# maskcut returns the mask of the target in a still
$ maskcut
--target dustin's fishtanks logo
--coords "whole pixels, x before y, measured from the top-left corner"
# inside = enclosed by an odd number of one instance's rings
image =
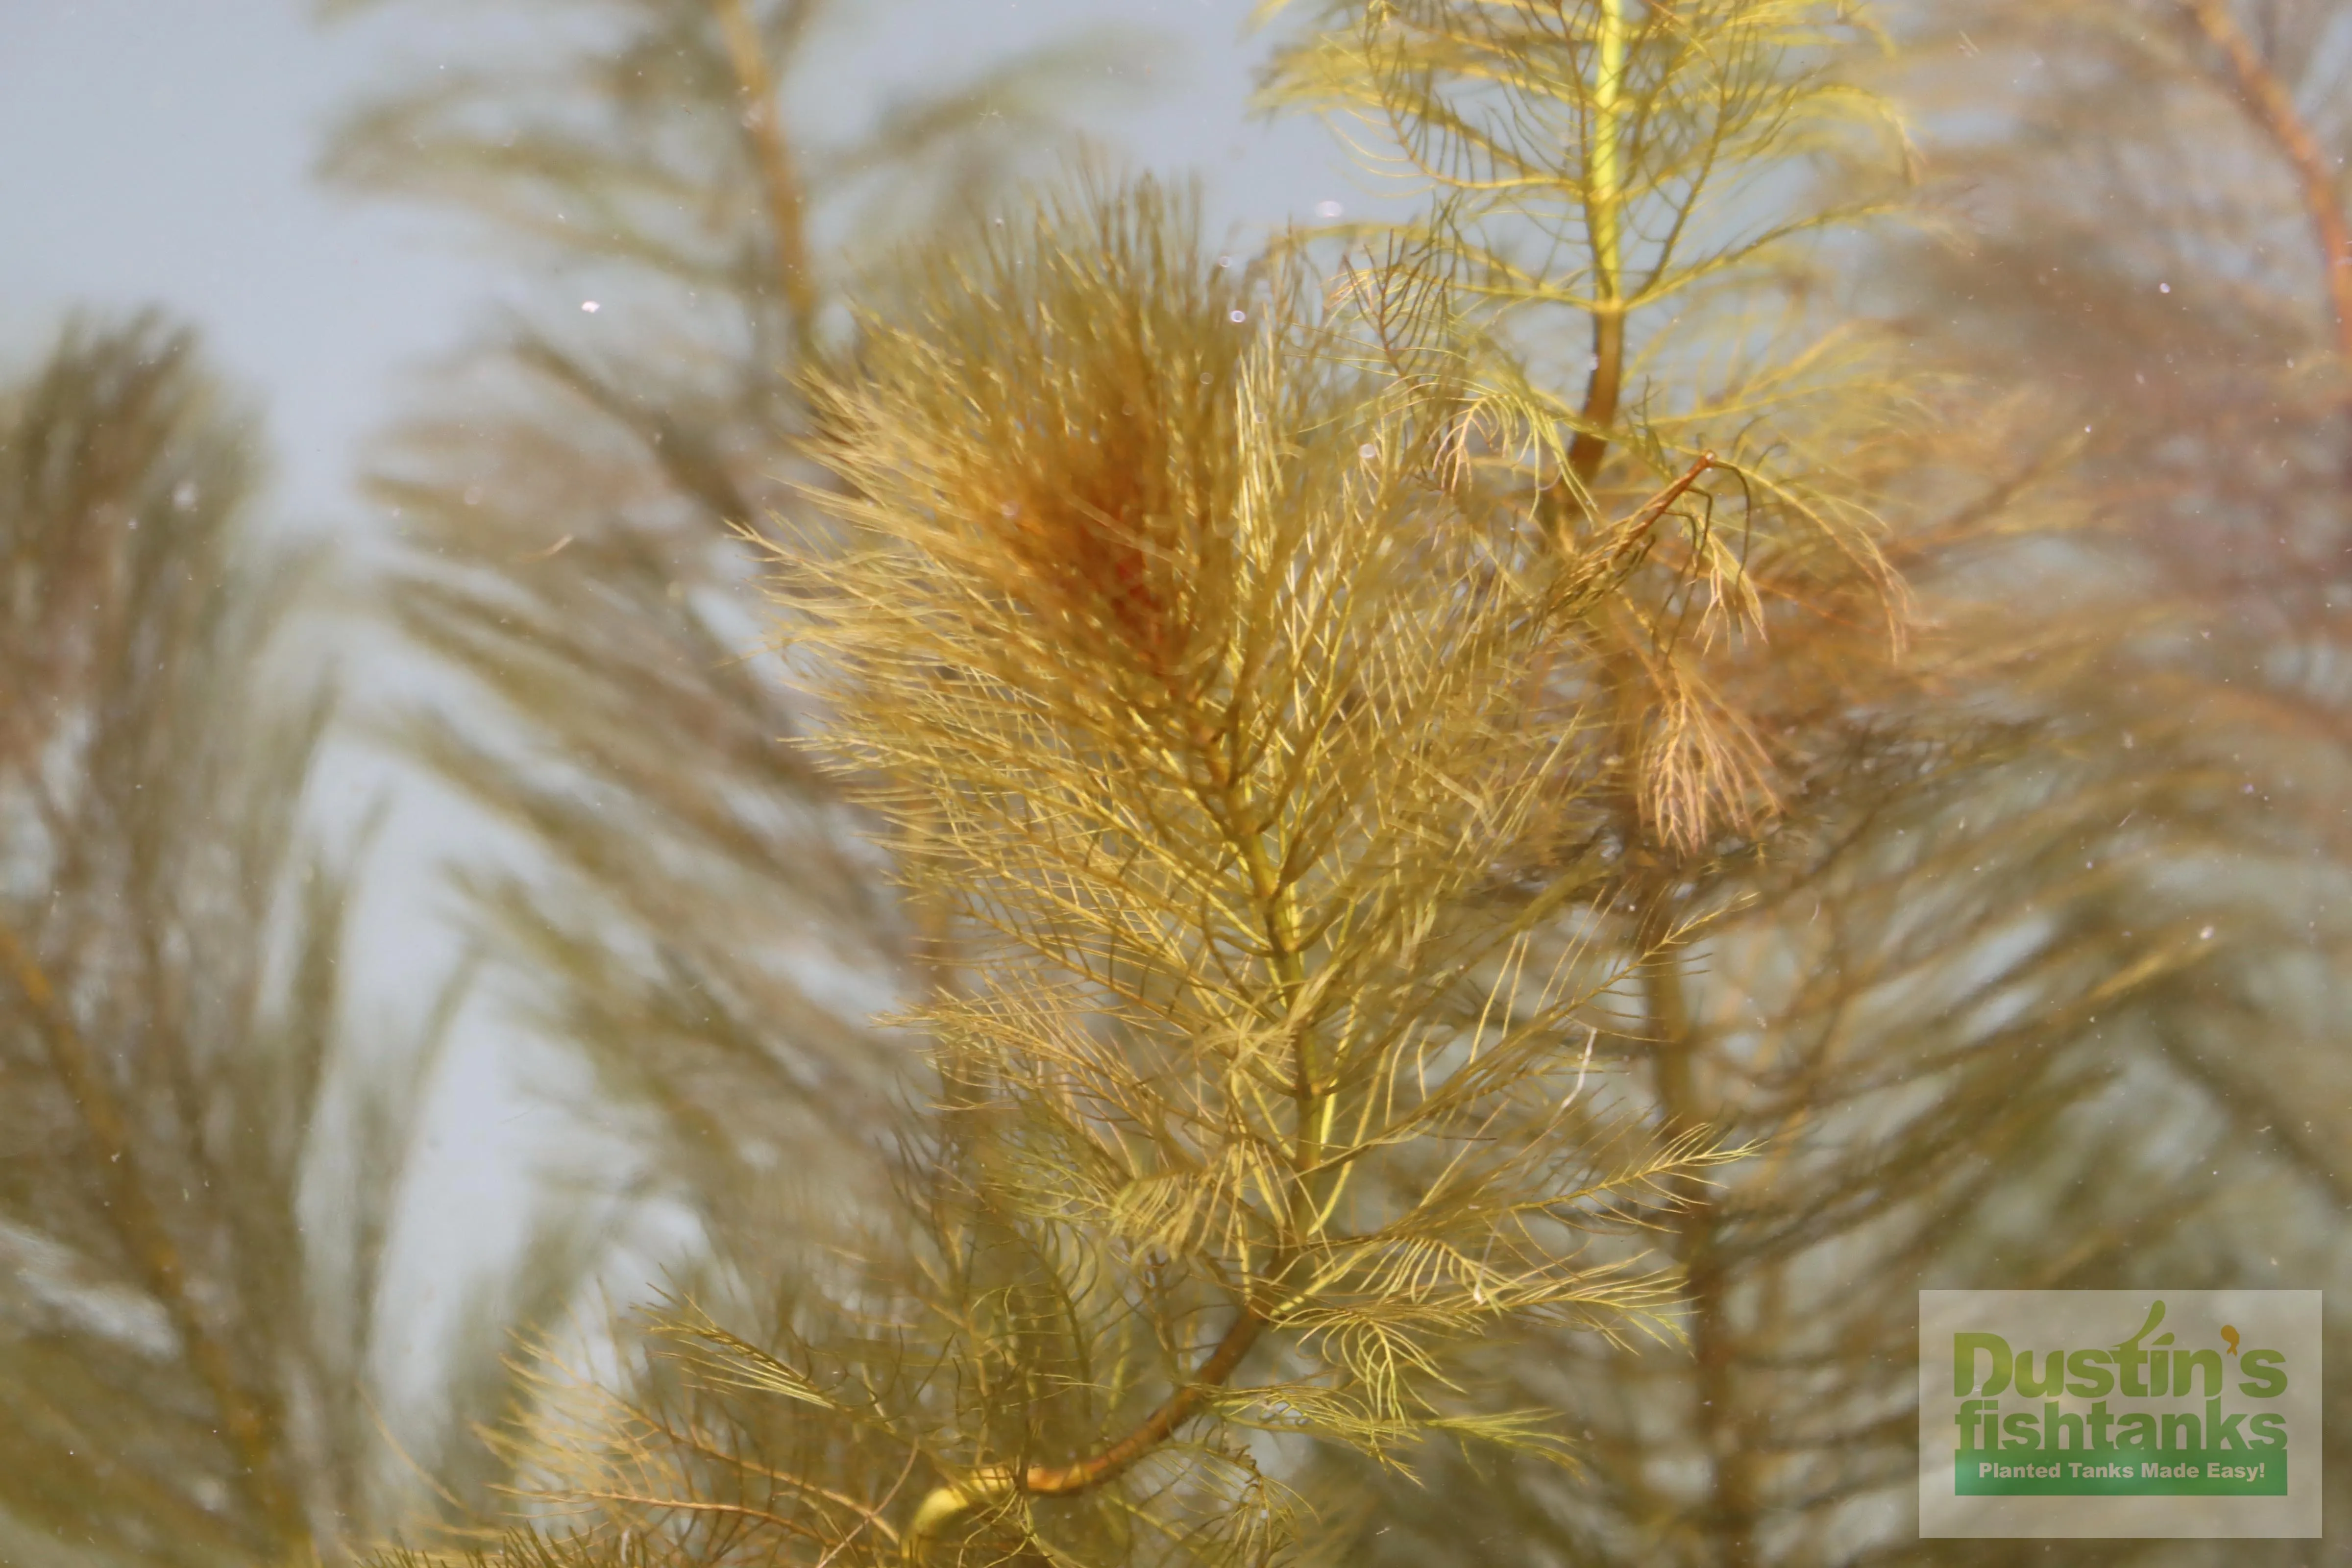
[[[1926,1291],[1921,1293],[1920,1534],[1938,1538],[2315,1538],[2321,1535],[2321,1299],[2318,1291]]]

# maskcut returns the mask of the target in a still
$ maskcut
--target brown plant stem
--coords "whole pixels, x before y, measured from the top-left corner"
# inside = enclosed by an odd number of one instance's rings
[[[1608,427],[1615,419],[1621,401],[1625,339],[1625,320],[1622,311],[1612,308],[1596,310],[1593,321],[1594,361],[1580,417],[1584,426],[1571,440],[1568,467],[1580,485],[1590,489],[1611,444]]]
[[[1263,1332],[1266,1321],[1256,1310],[1244,1307],[1184,1386],[1177,1391],[1127,1435],[1088,1458],[1064,1466],[1030,1466],[1023,1475],[1022,1490],[1036,1495],[1061,1496],[1075,1494],[1118,1477],[1176,1431],[1197,1410],[1207,1393],[1226,1384]]]
[[[209,1331],[194,1300],[184,1262],[141,1175],[136,1141],[97,1059],[54,991],[44,971],[11,925],[0,920],[0,962],[27,1003],[56,1073],[78,1109],[97,1160],[109,1175],[112,1190],[110,1214],[149,1288],[165,1309],[243,1466],[245,1489],[275,1538],[274,1545],[294,1561],[307,1534],[294,1500],[278,1482],[268,1420],[238,1380],[226,1347]]]
[[[925,1498],[904,1538],[903,1555],[908,1564],[919,1564],[930,1539],[978,1507],[1014,1495],[1069,1497],[1115,1479],[1171,1436],[1198,1411],[1207,1393],[1226,1384],[1262,1335],[1268,1320],[1254,1303],[1243,1301],[1235,1318],[1188,1380],[1133,1428],[1090,1457],[1066,1464],[984,1468],[965,1481],[940,1486]],[[1307,980],[1297,934],[1297,912],[1278,871],[1282,856],[1268,851],[1258,805],[1209,725],[1196,723],[1193,738],[1205,764],[1210,796],[1249,878],[1276,986],[1286,1006],[1293,1004]],[[1308,1173],[1319,1163],[1324,1142],[1319,1112],[1324,1097],[1309,1039],[1302,1035],[1296,1050],[1293,1092],[1297,1107],[1295,1161],[1297,1170]],[[1317,1222],[1313,1194],[1303,1176],[1292,1194],[1292,1224],[1303,1232]]]
[[[1737,1407],[1731,1372],[1735,1342],[1728,1314],[1728,1278],[1719,1257],[1718,1218],[1711,1192],[1695,1183],[1684,1189],[1677,1239],[1690,1310],[1691,1343],[1696,1375],[1694,1415],[1709,1474],[1710,1495],[1705,1519],[1717,1568],[1753,1568],[1759,1510],[1753,1458]],[[1643,956],[1642,986],[1654,1040],[1654,1084],[1666,1124],[1675,1131],[1704,1125],[1708,1120],[1700,1092],[1696,1060],[1703,1043],[1689,1007],[1681,957],[1675,949],[1670,868],[1661,868],[1644,906],[1636,938]]]
[[[2303,204],[2320,246],[2323,272],[2336,321],[2337,353],[2347,370],[2352,372],[2352,226],[2336,190],[2335,175],[2312,129],[2298,111],[2286,87],[2263,59],[2221,0],[2181,0],[2187,13],[2228,63],[2233,82],[2250,115],[2293,166]]]
[[[784,136],[776,106],[776,83],[747,0],[710,0],[743,106],[743,124],[767,207],[780,289],[798,363],[805,365],[812,357],[816,295],[807,240],[805,193]]]
[[[1227,1383],[1263,1333],[1267,1321],[1254,1308],[1246,1304],[1187,1382],[1128,1433],[1088,1458],[1063,1465],[1034,1465],[1017,1469],[1005,1466],[986,1467],[963,1481],[940,1486],[926,1497],[903,1537],[903,1557],[910,1568],[921,1563],[929,1542],[977,1508],[1019,1494],[1051,1497],[1074,1496],[1117,1479],[1171,1436],[1198,1411],[1207,1393]]]

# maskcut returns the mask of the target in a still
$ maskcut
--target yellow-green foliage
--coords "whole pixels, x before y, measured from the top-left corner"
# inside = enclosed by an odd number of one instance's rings
[[[1595,1103],[1570,1021],[1610,977],[1577,943],[1536,939],[1613,874],[1597,856],[1546,865],[1526,854],[1538,829],[1578,809],[1583,782],[1567,763],[1585,716],[1549,697],[1580,617],[1617,585],[1667,503],[1563,542],[1517,493],[1454,461],[1470,405],[1442,383],[1357,373],[1286,273],[1244,286],[1211,264],[1150,184],[1044,208],[1032,233],[932,262],[904,315],[868,321],[856,369],[822,396],[842,533],[791,567],[795,643],[828,703],[821,743],[890,819],[903,859],[1003,945],[977,990],[924,1010],[954,1096],[1002,1113],[980,1155],[993,1204],[1088,1254],[1093,1310],[1150,1314],[1157,1353],[1181,1391],[1207,1321],[1220,1332],[1217,1381],[1262,1328],[1289,1332],[1282,1372],[1211,1401],[1225,1414],[1385,1449],[1432,1423],[1511,1433],[1517,1418],[1441,1409],[1429,1384],[1435,1344],[1509,1315],[1601,1323],[1663,1303],[1664,1280],[1583,1248],[1583,1232],[1706,1158],[1696,1140],[1642,1135]],[[1034,1464],[1020,1491],[1074,1491],[1076,1475]]]
[[[1900,613],[1871,491],[1893,422],[1849,396],[1863,355],[1800,341],[1810,323],[1774,268],[1836,209],[1775,188],[1854,104],[1825,71],[1825,9],[1687,9],[1456,5],[1341,8],[1276,70],[1276,92],[1383,107],[1441,197],[1427,220],[1349,243],[1335,268],[1310,238],[1237,272],[1203,253],[1187,207],[1148,182],[1048,200],[911,260],[810,394],[820,486],[778,550],[785,644],[813,700],[817,749],[881,822],[900,876],[957,953],[911,1021],[929,1037],[939,1096],[916,1126],[909,1223],[866,1248],[831,1307],[803,1291],[760,1336],[688,1321],[688,1354],[551,1458],[551,1497],[595,1503],[577,1548],[717,1562],[741,1531],[828,1562],[1263,1562],[1295,1539],[1284,1482],[1311,1437],[1401,1466],[1440,1434],[1560,1456],[1544,1414],[1504,1408],[1452,1375],[1459,1345],[1499,1330],[1660,1328],[1678,1282],[1645,1232],[1685,1237],[1720,1148],[1696,1101],[1620,1072],[1628,1057],[1682,1060],[1675,954],[1720,832],[1764,827],[1810,715],[1895,645]],[[1556,391],[1560,323],[1590,340],[1580,395]],[[1833,625],[1784,670],[1762,633]]]
[[[1429,199],[1425,214],[1397,226],[1337,236],[1381,258],[1347,283],[1381,338],[1424,333],[1431,315],[1473,353],[1467,370],[1496,456],[1521,462],[1570,530],[1607,523],[1707,454],[1728,473],[1723,524],[1668,532],[1640,573],[1588,619],[1618,703],[1620,785],[1640,807],[1640,830],[1678,858],[1699,852],[1720,826],[1755,829],[1780,806],[1813,689],[1776,659],[1759,685],[1752,636],[1793,620],[1801,635],[1831,621],[1900,638],[1900,590],[1881,552],[1880,481],[1907,458],[1913,405],[1870,340],[1804,287],[1808,251],[1834,230],[1879,211],[1901,186],[1901,133],[1881,101],[1849,80],[1849,61],[1877,40],[1861,7],[1822,0],[1702,0],[1670,5],[1620,0],[1295,0],[1265,13],[1305,13],[1310,24],[1278,51],[1262,95],[1270,107],[1315,109],[1328,116],[1370,171]]]

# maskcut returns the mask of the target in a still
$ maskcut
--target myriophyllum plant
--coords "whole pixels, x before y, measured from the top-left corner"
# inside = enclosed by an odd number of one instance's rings
[[[1880,547],[1884,445],[1904,433],[1913,405],[1857,324],[1821,309],[1807,247],[1880,209],[1902,184],[1902,137],[1883,103],[1853,83],[1847,63],[1874,38],[1864,7],[1819,0],[1274,0],[1265,13],[1307,13],[1312,24],[1278,48],[1261,93],[1266,106],[1327,115],[1371,172],[1431,198],[1409,222],[1346,237],[1399,261],[1384,276],[1426,295],[1454,339],[1475,347],[1470,376],[1490,411],[1519,434],[1560,527],[1603,526],[1712,451],[1736,479],[1737,526],[1678,532],[1586,619],[1596,679],[1617,693],[1612,736],[1629,839],[1667,863],[1662,880],[1689,874],[1724,827],[1752,833],[1780,814],[1802,750],[1821,735],[1815,681],[1747,658],[1775,621],[1853,626],[1878,641],[1845,659],[1866,675],[1899,632],[1900,595]],[[1853,168],[1882,172],[1837,183],[1822,174]]]
[[[1545,697],[1578,619],[1629,570],[1684,487],[1572,542],[1539,523],[1529,493],[1490,484],[1475,460],[1492,435],[1428,344],[1406,374],[1370,374],[1283,274],[1249,287],[1202,256],[1181,211],[1150,186],[1045,206],[1033,231],[977,256],[940,255],[904,315],[868,322],[856,369],[823,396],[840,534],[793,557],[795,646],[827,703],[820,743],[890,824],[897,851],[997,946],[975,989],[923,1009],[976,1207],[1053,1259],[1073,1363],[1039,1413],[984,1400],[970,1456],[921,1502],[911,1531],[939,1536],[985,1512],[1037,1531],[1032,1505],[1106,1487],[1164,1453],[1192,1419],[1314,1434],[1384,1454],[1433,1428],[1531,1441],[1526,1417],[1456,1406],[1434,1374],[1436,1344],[1510,1317],[1613,1326],[1665,1304],[1668,1281],[1585,1239],[1708,1157],[1698,1139],[1655,1133],[1607,1110],[1575,1022],[1600,985],[1579,944],[1535,940],[1611,875],[1598,856],[1544,864],[1526,851],[1564,811],[1562,752],[1587,716]],[[1245,1450],[1192,1443],[1248,1472]]]
[[[1312,1442],[1404,1467],[1437,1437],[1561,1455],[1555,1418],[1491,1398],[1454,1352],[1501,1331],[1656,1329],[1680,1299],[1678,1270],[1648,1261],[1643,1227],[1664,1226],[1694,1274],[1710,1258],[1704,1170],[1727,1155],[1694,1087],[1678,960],[1725,829],[1760,833],[1805,754],[1806,719],[1834,710],[1897,618],[1867,488],[1882,419],[1847,396],[1837,345],[1781,351],[1809,322],[1777,289],[1780,247],[1829,212],[1778,219],[1760,167],[1835,141],[1848,101],[1827,74],[1828,6],[1351,6],[1284,60],[1294,95],[1390,115],[1441,198],[1425,222],[1358,237],[1318,290],[1311,241],[1239,271],[1203,254],[1185,207],[1149,184],[1049,201],[913,263],[811,395],[814,454],[833,477],[779,552],[784,639],[811,699],[816,748],[882,824],[893,865],[956,936],[958,976],[909,1015],[929,1040],[936,1095],[909,1134],[908,1223],[845,1267],[814,1262],[755,1333],[685,1313],[643,1389],[551,1448],[551,1495],[594,1511],[517,1552],[634,1562],[1259,1562],[1287,1552],[1298,1532],[1284,1485]],[[1817,665],[1775,677],[1766,627],[1822,625]],[[1566,324],[1582,395],[1549,392]]]
[[[1580,623],[1691,506],[1692,485],[1670,484],[1605,530],[1549,527],[1445,342],[1373,335],[1284,274],[1237,276],[1202,253],[1186,208],[1150,184],[1041,203],[1032,221],[914,267],[897,307],[863,321],[856,363],[817,387],[828,516],[782,556],[790,653],[820,712],[816,745],[876,814],[918,894],[950,908],[971,978],[912,1012],[929,1039],[937,1097],[910,1132],[908,1223],[844,1266],[819,1258],[757,1336],[686,1311],[638,1390],[568,1425],[551,1405],[524,1469],[553,1501],[593,1508],[587,1528],[515,1541],[521,1561],[730,1562],[752,1541],[831,1563],[1267,1561],[1296,1535],[1282,1474],[1318,1438],[1398,1465],[1433,1436],[1560,1454],[1543,1413],[1495,1408],[1442,1369],[1446,1346],[1505,1324],[1664,1331],[1675,1281],[1641,1243],[1721,1154],[1703,1131],[1659,1126],[1593,1062],[1594,1012],[1626,968],[1577,936],[1622,870],[1600,850],[1561,855],[1588,705],[1553,695]]]

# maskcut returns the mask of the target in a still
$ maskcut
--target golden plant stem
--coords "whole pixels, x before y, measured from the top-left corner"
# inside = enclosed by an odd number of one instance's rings
[[[1265,828],[1256,821],[1258,807],[1246,779],[1235,773],[1232,759],[1217,745],[1214,729],[1196,723],[1193,741],[1206,764],[1227,841],[1238,855],[1248,876],[1257,920],[1267,944],[1276,991],[1286,1017],[1294,1009],[1307,984],[1305,956],[1299,949],[1295,890],[1281,882],[1282,854],[1268,852]],[[1307,1173],[1318,1166],[1334,1102],[1320,1090],[1311,1034],[1302,1030],[1295,1049],[1293,1095],[1297,1109],[1294,1156],[1297,1172]],[[1316,1225],[1316,1205],[1303,1181],[1292,1194],[1292,1220],[1304,1232]]]
[[[1023,1489],[1035,1495],[1060,1496],[1075,1494],[1118,1476],[1171,1435],[1197,1410],[1207,1393],[1226,1384],[1261,1335],[1266,1320],[1245,1306],[1185,1384],[1128,1434],[1095,1456],[1063,1467],[1029,1466],[1023,1477]]]
[[[1198,1411],[1207,1392],[1226,1384],[1268,1326],[1262,1309],[1244,1299],[1223,1335],[1182,1385],[1129,1431],[1087,1458],[1058,1466],[987,1467],[963,1481],[943,1484],[924,1497],[903,1539],[902,1558],[912,1568],[920,1563],[931,1540],[975,1510],[1017,1494],[1050,1497],[1072,1496],[1117,1479],[1171,1436]],[[1280,856],[1270,854],[1249,791],[1210,735],[1198,736],[1233,843],[1247,873],[1268,948],[1276,990],[1288,1009],[1306,985],[1305,962],[1297,941],[1297,912],[1292,892],[1280,883]],[[1302,1033],[1295,1063],[1298,1125],[1295,1133],[1296,1170],[1310,1173],[1320,1161],[1330,1104],[1318,1087],[1310,1040]],[[1305,1232],[1320,1224],[1314,1195],[1303,1175],[1293,1192],[1291,1223]],[[1287,1247],[1275,1275],[1286,1272],[1296,1254]]]
[[[1225,1332],[1185,1384],[1122,1437],[1087,1458],[1061,1466],[988,1467],[966,1480],[935,1488],[921,1502],[903,1538],[902,1557],[909,1568],[921,1564],[930,1542],[972,1510],[1017,1494],[1054,1497],[1076,1495],[1116,1479],[1174,1434],[1199,1408],[1207,1393],[1227,1383],[1263,1332],[1266,1320],[1245,1304]]]
[[[935,805],[928,810],[925,828],[917,848],[909,849],[905,904],[910,930],[906,959],[921,988],[922,1000],[929,1005],[947,1004],[961,995],[961,955],[952,902],[933,891],[948,879],[942,868],[945,858],[935,847],[948,838],[941,812]]]
[[[1622,395],[1626,324],[1621,294],[1623,180],[1622,144],[1625,70],[1631,37],[1623,0],[1601,0],[1596,76],[1592,102],[1592,143],[1587,154],[1584,205],[1594,264],[1593,360],[1580,416],[1583,426],[1571,443],[1568,465],[1580,485],[1590,486],[1611,442],[1606,432],[1616,417]]]
[[[2320,246],[2322,267],[2336,327],[2336,351],[2347,372],[2352,372],[2352,225],[2337,195],[2335,174],[2314,132],[2297,110],[2288,89],[2265,64],[2221,0],[2181,0],[2184,7],[2200,30],[2223,57],[2250,114],[2294,168],[2302,199]]]
[[[1254,827],[1241,836],[1240,847],[1269,952],[1277,993],[1286,1014],[1294,1010],[1307,983],[1304,955],[1297,950],[1297,912],[1293,893],[1280,880],[1280,857],[1268,855],[1264,832]],[[1326,1114],[1310,1032],[1300,1030],[1294,1058],[1294,1090],[1297,1123],[1295,1134],[1297,1169],[1304,1173],[1320,1163]],[[1231,811],[1254,813],[1255,808],[1244,794],[1228,790]],[[1303,1185],[1294,1192],[1294,1217],[1299,1214],[1301,1202],[1311,1215],[1313,1205]]]
[[[40,966],[12,926],[0,920],[0,960],[28,1004],[56,1072],[72,1100],[113,1189],[110,1213],[152,1291],[164,1306],[198,1375],[208,1390],[240,1462],[249,1497],[289,1561],[302,1561],[307,1534],[293,1500],[278,1483],[269,1426],[260,1406],[239,1383],[227,1350],[208,1330],[194,1301],[184,1260],[140,1173],[136,1141],[98,1062]]]
[[[779,286],[788,315],[796,357],[805,365],[813,345],[816,297],[807,238],[805,195],[777,112],[775,82],[747,0],[710,0],[743,106],[743,126],[762,185],[775,253]]]

